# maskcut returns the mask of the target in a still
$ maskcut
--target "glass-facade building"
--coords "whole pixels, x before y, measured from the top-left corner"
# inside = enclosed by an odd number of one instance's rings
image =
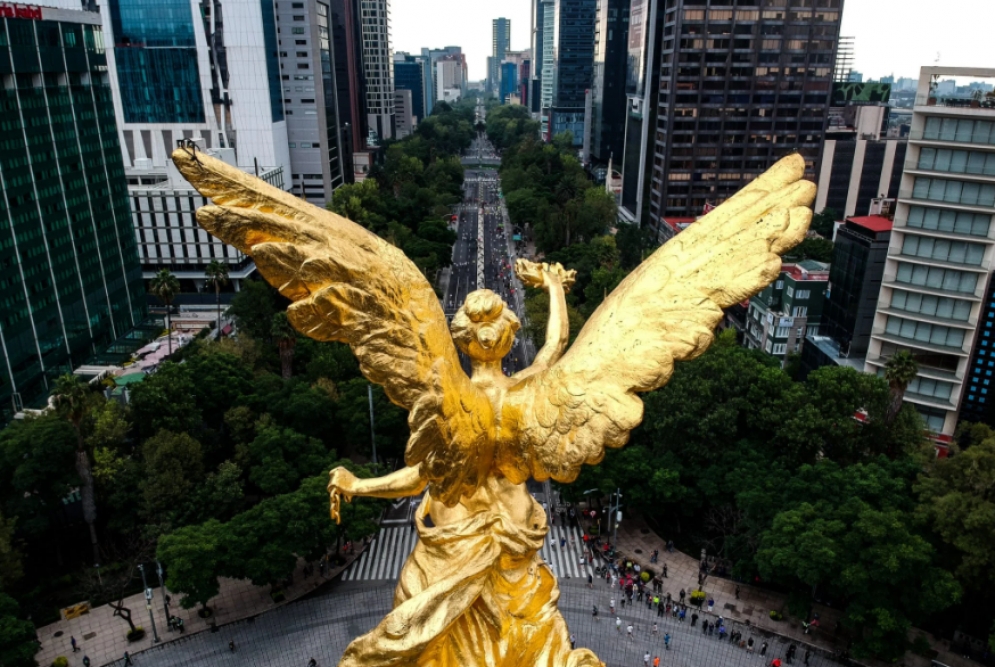
[[[627,99],[625,94],[629,28],[630,0],[598,0],[592,84],[591,152],[594,158],[605,164],[612,157],[617,164],[622,162],[625,128]]]
[[[544,57],[551,56],[550,62],[545,62],[547,70],[552,70],[552,81],[547,81],[544,73],[543,87],[549,85],[549,95],[543,94],[549,99],[548,117],[548,132],[551,137],[569,131],[573,134],[575,146],[582,146],[584,131],[586,96],[591,87],[594,59],[597,0],[555,0],[548,7],[543,39],[549,46]]]
[[[808,178],[814,179],[827,120],[836,49],[839,38],[842,0],[766,0],[731,4],[726,0],[665,0],[664,33],[661,48],[656,122],[651,134],[654,139],[649,223],[656,229],[662,218],[702,215],[706,204],[720,204],[785,155],[798,151],[806,160]]]
[[[125,123],[200,123],[205,121],[191,4],[189,0],[111,0],[108,5],[115,38],[114,49]]]
[[[425,73],[423,58],[404,53],[395,53],[393,66],[394,74],[395,90],[411,90],[413,115],[420,121],[429,115],[425,103],[426,98]]]
[[[510,95],[514,95],[518,93],[518,65],[513,62],[506,62],[501,64],[500,89],[500,100],[502,104],[507,102]]]
[[[85,362],[97,350],[125,334],[144,318],[144,295],[128,201],[128,194],[106,67],[107,63],[98,13],[40,8],[37,18],[0,18],[0,73],[5,85],[0,89],[3,111],[0,115],[0,333],[0,421],[7,421],[18,408],[43,405],[54,379]]]

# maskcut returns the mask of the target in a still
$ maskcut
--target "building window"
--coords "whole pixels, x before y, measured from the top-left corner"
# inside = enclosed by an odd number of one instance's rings
[[[305,28],[303,27],[293,27],[292,30],[292,34],[301,34],[301,35],[305,34]]]
[[[773,347],[773,355],[782,355],[786,353],[786,344],[774,344]]]
[[[783,289],[784,285],[784,281],[782,280],[777,280],[775,284],[775,289],[779,290]]]
[[[779,327],[776,329],[775,336],[777,338],[787,338],[790,334],[790,327]]]
[[[885,330],[887,334],[918,342],[959,349],[963,347],[965,333],[963,329],[954,328],[909,320],[892,316],[888,316]]]
[[[803,317],[807,316],[807,307],[799,306],[793,308],[792,313],[793,317]]]
[[[793,287],[789,285],[785,290],[786,295],[790,298],[794,296],[794,289]]]
[[[799,300],[806,300],[810,298],[811,294],[811,290],[798,290],[796,298]]]

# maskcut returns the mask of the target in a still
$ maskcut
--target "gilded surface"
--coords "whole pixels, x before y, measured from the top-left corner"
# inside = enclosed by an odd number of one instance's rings
[[[420,540],[400,574],[393,611],[369,633],[350,643],[340,667],[432,666],[437,667],[588,667],[602,664],[589,649],[570,650],[569,633],[556,605],[559,594],[554,576],[537,554],[547,530],[545,513],[524,487],[528,477],[573,482],[582,465],[601,462],[607,447],[622,447],[643,416],[639,394],[660,387],[668,381],[675,362],[696,358],[709,346],[723,309],[756,294],[779,275],[781,254],[805,238],[816,187],[802,180],[803,158],[791,155],[657,251],[627,277],[593,314],[570,349],[564,295],[574,276],[560,266],[518,261],[516,270],[525,283],[549,291],[551,308],[546,342],[531,367],[509,378],[502,373],[501,360],[509,352],[520,322],[495,293],[483,289],[470,294],[448,328],[438,297],[416,267],[396,248],[347,219],[304,202],[203,154],[180,149],[172,155],[183,175],[214,204],[198,210],[198,220],[207,231],[254,257],[261,274],[293,302],[287,316],[299,331],[318,340],[348,342],[368,379],[383,386],[391,400],[410,412],[406,467],[382,478],[360,480],[342,468],[330,472],[330,514],[337,520],[341,501],[358,495],[392,498],[426,493],[416,516]],[[471,379],[460,368],[457,346],[473,360]]]

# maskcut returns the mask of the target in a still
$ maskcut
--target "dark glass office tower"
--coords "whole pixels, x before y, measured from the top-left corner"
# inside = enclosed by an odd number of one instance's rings
[[[425,104],[425,66],[422,58],[398,51],[394,56],[394,70],[395,90],[411,90],[413,115],[420,121],[424,119],[428,114]]]
[[[656,137],[651,178],[650,224],[656,227],[663,216],[700,216],[706,204],[720,204],[781,157],[798,150],[805,158],[810,179],[815,177],[829,105],[835,55],[839,37],[842,0],[759,0],[730,5],[728,0],[666,0],[657,105]]]
[[[598,0],[592,87],[591,151],[593,158],[602,163],[607,163],[611,156],[620,164],[623,153],[627,100],[625,87],[629,26],[630,0]]]
[[[100,16],[94,12],[39,8],[33,12],[35,18],[0,18],[0,76],[3,80],[0,155],[0,308],[0,422],[7,421],[18,408],[43,405],[54,379],[83,363],[99,348],[123,335],[143,319],[144,294],[106,64]]]
[[[126,3],[110,1],[109,8],[115,39],[115,57],[125,123],[181,123],[204,122],[204,109],[198,69],[193,17],[189,0],[130,0]]]
[[[551,106],[542,112],[548,116],[549,137],[569,131],[574,135],[574,145],[579,146],[583,144],[586,94],[591,87],[594,60],[595,26],[598,0],[556,0],[552,3],[547,3],[547,12],[552,11],[553,30],[544,30],[544,44],[551,44],[552,63],[545,63],[547,70],[552,69],[553,73],[552,82],[544,82],[543,86],[552,85]],[[548,16],[545,25],[549,28]]]

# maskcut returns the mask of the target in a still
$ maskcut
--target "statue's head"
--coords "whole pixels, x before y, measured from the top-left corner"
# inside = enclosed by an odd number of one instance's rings
[[[451,325],[452,335],[459,348],[476,361],[496,361],[502,359],[511,350],[515,335],[521,326],[518,318],[497,294],[490,290],[482,289],[470,293],[463,305],[454,316]]]

